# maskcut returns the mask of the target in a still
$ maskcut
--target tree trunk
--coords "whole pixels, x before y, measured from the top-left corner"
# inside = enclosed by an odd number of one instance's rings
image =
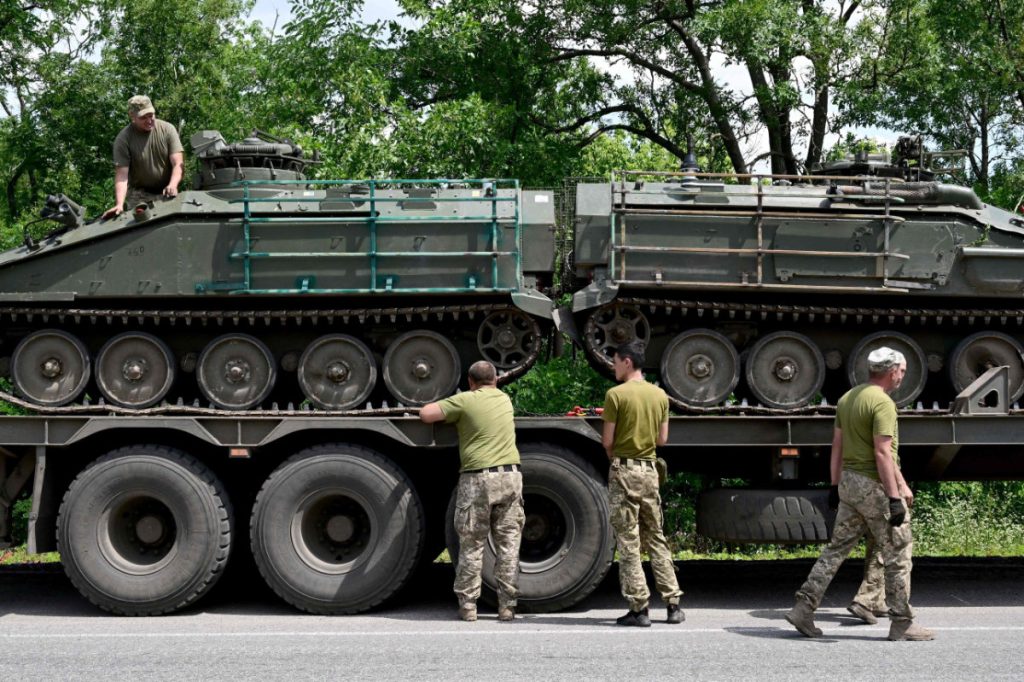
[[[15,168],[13,174],[6,185],[6,196],[10,220],[14,220],[18,214],[18,210],[16,194],[16,187],[18,182],[25,170],[25,162],[23,161]]]
[[[813,64],[814,68],[816,86],[812,117],[811,131],[805,164],[805,169],[808,171],[822,160],[824,139],[826,131],[828,118],[829,92],[828,85],[824,84],[824,75],[827,71],[827,64],[822,64],[820,60],[815,60]]]

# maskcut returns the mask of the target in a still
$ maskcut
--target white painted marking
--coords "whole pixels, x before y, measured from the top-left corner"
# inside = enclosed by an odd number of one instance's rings
[[[740,626],[721,628],[660,628],[628,630],[612,627],[599,629],[571,628],[541,629],[526,630],[521,626],[511,625],[493,629],[481,630],[468,625],[466,629],[453,630],[371,631],[345,632],[332,631],[232,632],[140,632],[110,633],[80,632],[76,633],[0,633],[0,639],[50,639],[176,638],[180,639],[218,637],[223,638],[311,637],[350,638],[416,636],[455,636],[460,637],[498,635],[505,637],[512,635],[599,635],[620,637],[631,632],[636,636],[708,634],[732,634],[736,631],[764,631],[796,634],[794,630],[780,627]],[[1024,626],[987,626],[937,627],[929,625],[928,629],[941,632],[1024,632]],[[885,633],[889,628],[873,627],[856,627],[857,633]],[[852,629],[848,626],[840,628],[824,628],[823,632],[850,634]]]

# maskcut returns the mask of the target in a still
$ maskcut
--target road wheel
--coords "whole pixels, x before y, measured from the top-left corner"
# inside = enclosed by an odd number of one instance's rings
[[[348,614],[366,611],[386,600],[404,585],[413,572],[422,549],[424,534],[424,513],[411,482],[397,466],[372,450],[353,445],[336,444],[313,447],[292,457],[275,470],[262,487],[253,506],[250,528],[252,551],[261,574],[270,587],[287,602],[307,612],[322,614]]]
[[[205,465],[178,450],[152,445],[121,448],[95,461],[76,478],[66,492],[58,517],[57,541],[62,563],[72,582],[85,597],[101,608],[121,615],[156,615],[179,610],[207,593],[221,575],[229,555],[232,537],[232,514],[228,499],[219,481]]]
[[[829,540],[836,513],[827,508],[828,489],[787,490],[734,489],[722,488],[703,492],[698,498],[697,515],[697,532],[717,541],[736,543],[761,542],[784,543],[817,543]]]
[[[526,519],[521,546],[518,608],[522,611],[549,612],[567,608],[588,596],[607,574],[613,558],[614,538],[610,527],[606,486],[594,467],[568,449],[548,444],[534,443],[520,446],[523,472],[523,491]],[[485,546],[482,577],[485,588],[483,599],[496,603],[494,572],[496,555],[491,541]],[[454,528],[455,496],[453,492],[448,510],[446,523],[448,548],[453,564],[457,564],[459,544]]]

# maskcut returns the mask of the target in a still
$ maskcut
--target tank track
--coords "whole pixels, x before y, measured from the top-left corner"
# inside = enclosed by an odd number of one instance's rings
[[[813,322],[819,319],[826,324],[837,320],[840,324],[885,323],[892,325],[931,324],[935,326],[970,326],[981,324],[987,328],[1004,329],[1011,326],[1024,327],[1024,308],[973,308],[968,309],[828,306],[775,304],[690,300],[629,296],[621,296],[614,299],[614,303],[634,306],[642,311],[663,313],[668,317],[676,313],[677,308],[684,315],[694,314],[698,317],[744,321]],[[826,403],[786,409],[744,403],[702,407],[688,405],[669,395],[670,406],[675,412],[683,414],[730,415],[744,414],[759,415],[826,415],[835,413],[835,406]],[[900,414],[948,414],[950,409],[942,409],[936,405],[930,408],[900,408]],[[587,353],[592,359],[597,357],[594,347],[588,347]],[[1010,414],[1022,412],[1015,403]],[[604,363],[609,370],[612,366],[609,361]]]
[[[820,315],[825,323],[831,322],[833,317],[838,317],[841,324],[849,320],[859,324],[866,320],[875,323],[885,320],[890,324],[895,324],[899,321],[908,325],[915,321],[924,324],[933,320],[938,326],[947,322],[956,326],[964,320],[969,327],[981,319],[985,325],[990,325],[992,320],[999,320],[1000,326],[1008,326],[1011,319],[1019,326],[1024,326],[1024,309],[937,309],[915,308],[877,308],[826,306],[814,306],[698,301],[633,297],[615,298],[616,302],[648,308],[652,312],[661,308],[669,315],[676,308],[695,311],[699,317],[709,312],[713,318],[720,318],[724,313],[729,319],[766,320],[771,315],[778,321],[789,319],[797,323],[804,315],[811,323]]]
[[[182,325],[249,327],[310,323],[315,325],[322,319],[330,324],[338,320],[347,325],[351,319],[361,324],[369,320],[379,323],[383,320],[412,322],[419,320],[425,322],[434,317],[439,323],[449,317],[455,322],[463,317],[470,318],[513,307],[508,302],[465,305],[293,310],[277,309],[255,310],[171,310],[9,307],[0,309],[0,323],[41,320],[44,324],[50,322],[98,325],[102,322],[112,325],[119,321],[126,325],[131,321],[141,324],[149,323],[156,327]],[[166,403],[147,408],[129,408],[106,403],[101,397],[97,403],[83,403],[58,407],[38,405],[1,390],[0,400],[40,414],[197,415],[233,416],[276,415],[370,416],[394,416],[419,412],[418,408],[399,405],[357,410],[331,411],[304,407],[298,410],[291,403],[280,409],[275,402],[270,409],[226,410],[211,406],[205,408],[197,400],[186,406],[180,399],[177,404]],[[499,386],[519,378],[534,365],[540,354],[539,343],[525,361],[515,368],[499,373]]]

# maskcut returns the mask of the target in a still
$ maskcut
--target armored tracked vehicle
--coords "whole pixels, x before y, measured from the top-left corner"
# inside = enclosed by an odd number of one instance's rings
[[[143,409],[167,401],[239,411],[280,403],[344,412],[378,401],[417,406],[454,393],[468,363],[483,358],[494,363],[507,381],[521,374],[535,362],[552,302],[539,291],[554,265],[553,201],[550,192],[524,191],[510,180],[309,180],[303,175],[309,160],[297,145],[262,135],[229,145],[217,132],[205,131],[190,140],[201,167],[194,188],[171,198],[136,205],[115,219],[85,223],[82,209],[64,196],[50,196],[42,215],[61,224],[58,230],[0,255],[0,351],[18,394],[41,409],[100,399],[122,408]]]
[[[560,324],[576,336],[594,366],[608,372],[615,346],[637,338],[648,345],[648,360],[678,407],[697,411],[726,403],[789,410],[834,402],[848,386],[866,379],[865,356],[882,344],[902,351],[908,359],[907,377],[893,397],[899,406],[948,407],[954,396],[990,367],[1008,365],[1012,401],[1024,394],[1024,221],[1021,216],[983,203],[970,189],[936,181],[931,172],[908,155],[894,161],[861,157],[832,165],[811,176],[705,175],[692,168],[676,173],[620,172],[610,182],[578,185],[572,271],[579,285],[569,310],[559,311]],[[920,149],[904,141],[898,149]]]

